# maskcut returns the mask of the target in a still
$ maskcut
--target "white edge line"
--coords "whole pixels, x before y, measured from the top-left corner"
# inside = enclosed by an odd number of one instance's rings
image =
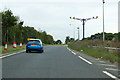
[[[110,77],[114,79],[118,78],[114,76],[106,71],[101,71]]]
[[[18,53],[13,53],[5,56],[2,56],[2,58],[8,57],[14,55]]]
[[[1,58],[9,57],[10,56],[18,54],[25,51],[25,50],[18,52],[7,55],[0,57]]]
[[[70,51],[71,51],[68,47],[66,48]]]
[[[93,64],[91,62],[85,59],[80,56],[77,56],[89,64]]]

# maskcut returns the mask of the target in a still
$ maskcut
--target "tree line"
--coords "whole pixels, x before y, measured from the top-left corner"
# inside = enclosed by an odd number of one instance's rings
[[[54,44],[55,42],[52,35],[47,34],[45,31],[40,32],[35,29],[34,28],[34,27],[27,26],[23,26],[24,21],[21,21],[19,17],[18,16],[14,16],[11,10],[5,10],[7,11],[0,12],[0,15],[2,15],[2,21],[1,19],[0,23],[2,26],[2,45],[4,45],[6,41],[8,44],[13,44],[14,40],[18,45],[21,41],[22,42],[26,44],[27,42],[27,38],[30,37],[35,37],[42,40],[43,43],[48,44]]]
[[[110,41],[115,40],[120,41],[120,32],[118,33],[113,33],[115,34],[111,33],[106,33],[105,31],[105,40]],[[93,35],[92,35],[89,37],[85,38],[85,40],[103,40],[103,33],[97,33]],[[66,45],[67,44],[71,42],[77,41],[79,39],[75,40],[73,39],[75,38],[70,38],[68,35],[65,40]]]
[[[120,32],[118,33],[113,33],[115,34],[111,33],[106,33],[105,31],[105,40],[111,41],[112,40],[120,40],[120,35],[119,37],[120,33]],[[98,33],[93,35],[92,35],[89,37],[88,37],[84,39],[91,40],[102,40],[103,38],[103,33]]]

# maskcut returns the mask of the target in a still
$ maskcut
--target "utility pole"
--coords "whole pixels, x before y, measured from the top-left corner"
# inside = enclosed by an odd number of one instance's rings
[[[70,19],[81,20],[79,21],[83,22],[83,41],[85,37],[84,38],[85,34],[85,23],[87,20],[96,19],[99,17],[97,16],[95,17],[89,18],[83,19],[85,18],[81,19],[81,18],[70,17]]]
[[[104,30],[104,5],[105,1],[103,0],[103,43],[105,39]]]

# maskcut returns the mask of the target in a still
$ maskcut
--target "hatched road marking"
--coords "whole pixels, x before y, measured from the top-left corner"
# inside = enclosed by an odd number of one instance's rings
[[[115,76],[111,74],[106,71],[102,71],[103,73],[116,80],[120,80],[120,79]],[[91,62],[80,56],[78,56],[78,57],[89,64],[93,64]],[[113,67],[115,67],[115,65],[102,64],[99,65],[101,65]],[[108,70],[118,71],[118,69],[108,68],[104,68]],[[75,56],[76,54],[76,53],[72,51],[67,47],[67,49],[73,53]],[[105,61],[104,61],[100,61],[98,62],[105,63]],[[95,59],[98,60],[100,59]]]
[[[112,67],[117,67],[115,65],[103,64],[97,64],[100,65]]]
[[[117,77],[111,74],[106,71],[103,71],[103,73],[104,73],[110,77],[114,79],[119,79]]]
[[[104,69],[115,71],[120,71],[120,70],[112,68],[106,68]]]

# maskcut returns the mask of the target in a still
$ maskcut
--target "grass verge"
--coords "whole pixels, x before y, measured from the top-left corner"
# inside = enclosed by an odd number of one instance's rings
[[[7,48],[8,46],[7,51],[4,50],[4,46],[1,47],[0,45],[0,54],[4,54],[13,52],[18,51],[20,51],[26,49],[26,45],[23,45],[21,49],[19,45],[18,44],[16,48],[13,48],[13,45],[8,45]],[[44,44],[44,46],[50,46],[50,44]]]
[[[2,54],[2,46],[0,46],[0,54]]]
[[[119,57],[120,55],[118,51],[111,52],[107,50],[102,47],[96,48],[91,47],[89,46],[88,48],[88,44],[84,41],[78,41],[74,42],[68,45],[68,47],[74,50],[84,53],[88,55],[96,58],[100,58],[104,60],[109,61],[112,63],[116,63],[114,62],[120,63],[120,58]]]
[[[4,46],[2,46],[2,54],[11,53],[12,52],[24,50],[26,47],[26,45],[23,45],[21,49],[19,45],[18,44],[16,48],[12,48],[14,47],[12,45],[8,45],[7,47],[7,51],[4,50]]]

